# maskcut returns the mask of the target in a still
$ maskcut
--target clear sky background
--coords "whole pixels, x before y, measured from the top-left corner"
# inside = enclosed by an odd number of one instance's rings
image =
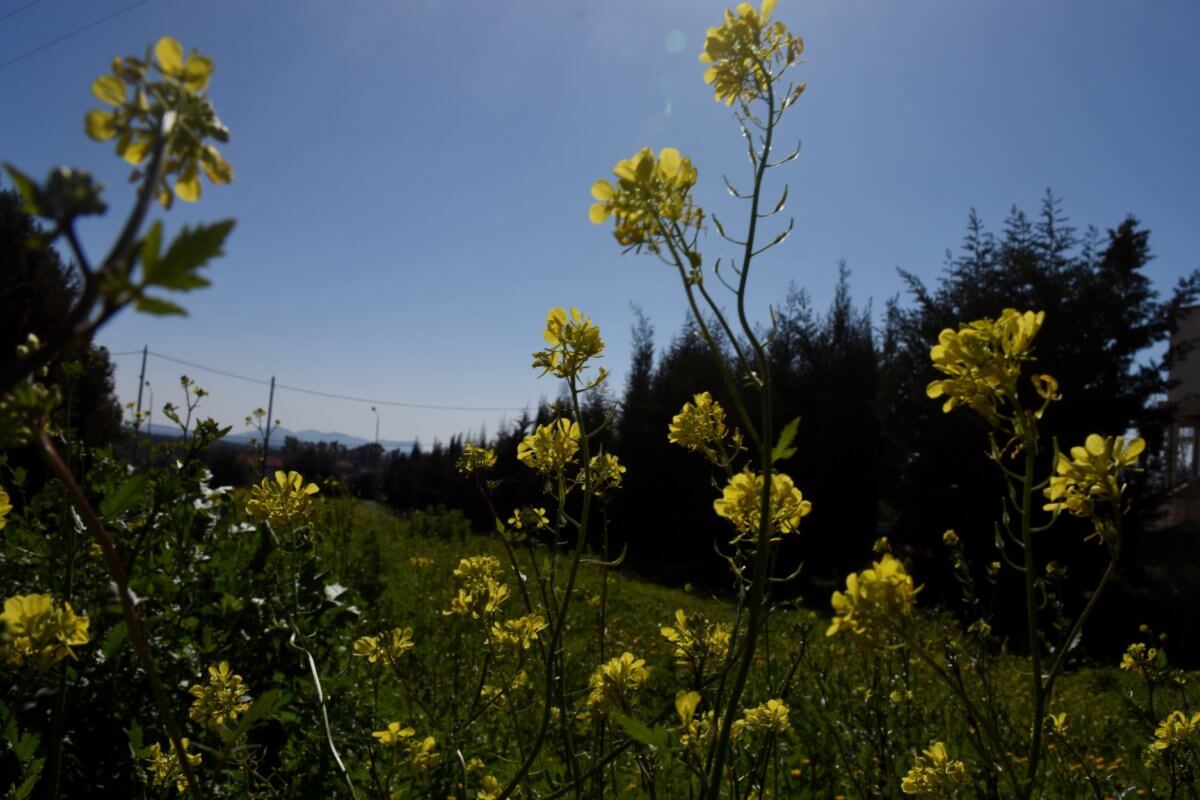
[[[236,181],[166,215],[169,226],[233,216],[239,221],[224,258],[212,265],[213,288],[185,297],[186,320],[125,314],[98,337],[116,353],[142,347],[249,376],[338,393],[416,403],[519,408],[557,391],[528,367],[548,306],[576,304],[602,327],[616,387],[626,374],[632,301],[646,309],[664,345],[684,319],[684,299],[669,270],[650,257],[623,256],[607,230],[588,223],[589,185],[642,146],[677,146],[700,170],[700,201],[732,222],[738,210],[721,190],[722,171],[740,181],[748,169],[736,126],[702,81],[698,52],[725,5],[705,0],[469,0],[418,3],[407,0],[152,0],[27,59],[21,55],[131,4],[123,0],[0,0],[0,157],[40,177],[57,162],[92,170],[107,183],[114,218],[132,202],[125,164],[81,131],[91,82],[117,54],[136,53],[165,33],[213,57],[217,66],[210,94],[234,138],[224,149]],[[882,303],[902,290],[896,266],[935,280],[973,205],[996,231],[1013,203],[1034,213],[1047,186],[1060,195],[1073,224],[1112,227],[1131,212],[1153,231],[1150,273],[1163,291],[1200,263],[1200,47],[1200,5],[1194,2],[995,0],[780,0],[775,14],[805,39],[807,62],[795,72],[810,88],[787,122],[784,138],[803,139],[802,157],[776,177],[790,183],[796,234],[753,276],[753,309],[758,318],[796,281],[823,307],[830,297],[839,258],[849,262],[856,301]],[[207,412],[231,424],[267,400],[264,387],[152,359],[148,372],[158,405],[175,399],[178,374],[186,370],[212,391]],[[275,412],[285,425],[373,436],[375,419],[368,405],[280,392]],[[382,438],[430,440],[484,425],[494,432],[503,413],[383,408]],[[136,393],[138,358],[118,357],[118,390],[125,401]],[[84,241],[97,253],[110,241],[116,219],[89,224]],[[708,237],[706,256],[721,254],[719,239]]]

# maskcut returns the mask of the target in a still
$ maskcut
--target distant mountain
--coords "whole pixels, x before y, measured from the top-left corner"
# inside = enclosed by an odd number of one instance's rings
[[[293,437],[305,443],[329,442],[339,444],[351,449],[373,443],[371,440],[339,432],[326,432],[309,429],[296,431],[281,427],[273,431],[271,436],[272,448],[282,445],[286,437]],[[259,438],[259,432],[247,429],[241,432],[231,432],[223,441],[242,443],[248,443]],[[155,436],[178,438],[181,432],[177,426],[153,424],[149,433]],[[410,441],[381,439],[379,443],[386,451],[398,450],[407,451],[412,449],[414,442]]]

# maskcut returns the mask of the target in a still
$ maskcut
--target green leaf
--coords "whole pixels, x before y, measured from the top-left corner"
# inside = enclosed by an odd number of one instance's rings
[[[24,781],[19,786],[14,788],[10,796],[16,800],[23,800],[31,796],[41,772],[44,763],[44,759],[36,759],[30,763],[26,768],[27,774]]]
[[[792,445],[795,439],[800,421],[800,417],[796,417],[787,424],[781,432],[779,437],[772,451],[771,456],[772,463],[789,458],[795,454],[796,450]]]
[[[122,621],[115,625],[109,632],[102,647],[101,652],[106,662],[110,660],[117,654],[127,637],[127,629],[126,624]]]
[[[143,474],[138,474],[129,478],[114,492],[110,494],[102,501],[100,509],[103,517],[112,518],[124,512],[136,503],[143,491],[148,477]]]
[[[222,255],[222,248],[225,240],[235,224],[234,220],[225,220],[209,225],[201,225],[194,228],[184,227],[171,243],[165,255],[151,267],[146,267],[145,278],[148,284],[181,291],[187,291],[208,286],[209,281],[194,272],[212,259]]]
[[[652,729],[640,721],[623,715],[617,712],[612,712],[613,717],[629,737],[641,743],[657,749],[665,749],[668,740],[666,731],[661,728]]]
[[[146,276],[151,275],[159,263],[159,254],[161,246],[162,232],[162,226],[160,221],[155,221],[150,227],[141,245],[140,253],[143,269]]]
[[[39,208],[39,198],[40,192],[37,182],[10,164],[6,162],[4,167],[23,201],[24,209],[27,213],[36,214],[40,213]]]
[[[187,316],[186,310],[180,306],[171,302],[159,298],[147,297],[142,296],[136,302],[135,307],[138,311],[158,316],[167,315],[174,315]]]
[[[144,748],[143,739],[143,730],[135,718],[131,723],[127,732],[132,756],[135,760],[140,758]]]
[[[280,703],[280,693],[278,689],[272,689],[263,693],[252,705],[246,713],[240,720],[236,728],[220,733],[227,744],[233,743],[247,732],[252,724],[259,719],[274,712],[276,708]]]

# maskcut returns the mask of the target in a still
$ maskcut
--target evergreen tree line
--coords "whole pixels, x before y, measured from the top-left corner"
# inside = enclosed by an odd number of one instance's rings
[[[770,345],[777,420],[800,418],[796,455],[781,466],[814,504],[812,513],[784,549],[776,574],[801,573],[778,594],[798,595],[821,607],[846,574],[871,560],[873,541],[883,534],[912,561],[926,598],[953,606],[958,594],[948,566],[942,532],[955,528],[981,578],[998,555],[994,545],[1004,483],[987,456],[987,425],[971,412],[942,413],[941,403],[926,397],[926,385],[936,377],[928,353],[943,328],[998,314],[1006,307],[1046,311],[1046,322],[1036,340],[1036,370],[1056,376],[1064,397],[1045,414],[1044,429],[1066,449],[1093,433],[1120,434],[1135,429],[1148,440],[1145,471],[1134,477],[1122,576],[1104,601],[1103,627],[1084,636],[1092,650],[1119,648],[1143,619],[1167,620],[1167,630],[1195,651],[1200,635],[1185,608],[1198,597],[1182,564],[1195,563],[1196,532],[1153,530],[1165,473],[1166,394],[1170,336],[1181,311],[1196,300],[1200,273],[1182,278],[1165,299],[1157,293],[1145,271],[1152,258],[1148,231],[1132,216],[1106,231],[1070,227],[1056,198],[1048,193],[1037,216],[1014,209],[996,235],[971,211],[963,241],[932,285],[902,270],[907,296],[891,298],[880,315],[852,298],[850,272],[843,264],[830,306],[817,310],[804,290],[793,287],[776,307]],[[624,390],[594,399],[585,412],[595,424],[611,413],[613,420],[598,442],[628,467],[623,486],[604,507],[610,555],[626,549],[625,566],[672,586],[689,582],[718,592],[730,583],[721,551],[730,534],[711,509],[724,481],[704,459],[667,442],[667,425],[684,403],[705,389],[729,408],[711,357],[690,319],[660,351],[651,322],[639,313]],[[491,527],[489,515],[474,486],[453,470],[463,439],[457,436],[447,446],[388,455],[377,488],[398,509],[440,505],[462,509],[480,527]],[[1082,604],[1108,556],[1079,520],[1064,518],[1038,542],[1043,559],[1067,567],[1067,604]],[[517,444],[534,426],[551,418],[545,405],[486,441],[498,453],[499,510],[538,501],[536,479],[516,459]],[[1007,621],[1005,598],[1021,581],[1007,569],[990,599],[1002,628]],[[1047,452],[1040,470],[1050,470],[1051,454]]]

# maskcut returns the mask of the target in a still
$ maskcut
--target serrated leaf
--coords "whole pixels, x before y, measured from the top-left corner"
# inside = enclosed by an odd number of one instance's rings
[[[102,501],[100,509],[103,517],[112,518],[124,512],[138,500],[144,489],[147,479],[145,475],[140,474],[129,477],[115,492],[110,494]]]
[[[771,454],[772,463],[789,458],[795,454],[796,450],[792,445],[795,439],[800,421],[800,417],[796,417],[787,424],[781,432]]]
[[[176,236],[165,253],[152,270],[147,270],[145,277],[149,284],[182,291],[205,287],[210,281],[194,272],[212,259],[221,255],[224,241],[234,226],[234,220],[224,220],[210,225],[201,225],[194,228],[184,227]]]
[[[656,749],[665,749],[668,740],[666,731],[660,728],[652,729],[640,721],[623,715],[618,712],[612,712],[612,716],[618,723],[628,736],[636,741]]]
[[[16,800],[23,800],[30,797],[40,775],[44,763],[44,759],[36,759],[30,763],[26,768],[27,775],[19,787],[15,787],[11,796]]]
[[[109,632],[102,647],[101,652],[106,661],[111,660],[120,649],[127,637],[127,627],[123,621],[116,624]]]
[[[147,297],[141,297],[135,302],[135,307],[138,311],[158,316],[167,315],[174,315],[187,316],[186,310],[177,304],[159,298]]]

